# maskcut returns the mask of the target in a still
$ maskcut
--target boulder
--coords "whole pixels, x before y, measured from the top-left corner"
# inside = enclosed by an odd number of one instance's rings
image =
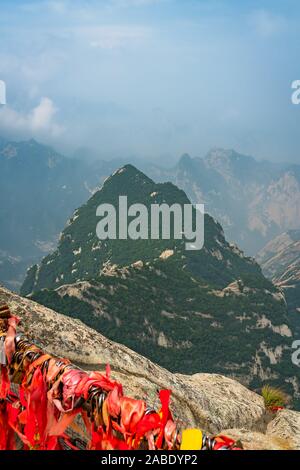
[[[280,437],[276,435],[268,435],[258,432],[250,431],[247,429],[225,429],[221,433],[233,439],[242,443],[244,450],[292,450],[293,448],[291,444],[288,439]]]
[[[292,410],[285,409],[279,411],[274,419],[268,424],[267,431],[267,436],[277,436],[281,438],[286,439],[290,444],[293,449],[300,450],[300,413]]]

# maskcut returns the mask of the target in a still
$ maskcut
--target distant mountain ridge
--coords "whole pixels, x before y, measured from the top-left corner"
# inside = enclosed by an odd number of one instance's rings
[[[171,183],[156,183],[131,165],[126,165],[115,172],[91,198],[75,212],[65,227],[56,250],[42,260],[40,264],[31,268],[22,287],[22,293],[44,305],[70,316],[78,318],[111,339],[122,343],[172,371],[187,373],[202,371],[230,374],[256,389],[265,381],[283,385],[286,390],[297,399],[294,383],[295,366],[291,363],[291,332],[284,297],[262,274],[260,268],[252,258],[246,257],[238,247],[227,242],[220,224],[206,213],[205,220],[205,247],[199,251],[186,251],[181,240],[115,240],[99,241],[96,236],[96,207],[102,203],[115,203],[120,195],[127,194],[129,203],[139,202],[147,205],[164,202],[184,204],[189,202],[186,194]]]
[[[205,204],[206,210],[220,222],[228,239],[235,242],[248,254],[254,256],[270,240],[285,230],[296,229],[300,228],[300,166],[285,164],[277,164],[266,161],[258,161],[251,157],[240,154],[232,150],[216,149],[211,150],[204,158],[193,158],[186,154],[182,157],[176,166],[171,169],[162,170],[156,167],[148,172],[156,180],[170,180],[185,191],[193,203],[201,202]]]
[[[11,142],[0,138],[0,182],[2,195],[0,209],[0,281],[10,287],[16,289],[21,285],[28,267],[53,249],[67,217],[69,217],[75,208],[82,204],[111,172],[117,163],[100,162],[89,164],[83,161],[66,158],[48,146],[40,144],[34,140],[22,142]]]
[[[22,142],[12,142],[0,137],[0,182],[3,194],[0,210],[0,281],[16,291],[24,279],[26,268],[35,263],[54,248],[65,221],[96,189],[100,187],[105,178],[124,163],[119,159],[108,162],[85,159],[67,158],[48,146],[43,145],[33,140]],[[248,254],[254,256],[270,240],[284,231],[299,228],[300,212],[300,166],[279,164],[264,161],[258,162],[254,158],[239,154],[233,150],[213,149],[203,158],[192,158],[186,153],[173,168],[161,167],[148,161],[140,162],[139,166],[156,182],[170,181],[180,188],[184,190],[193,203],[205,203],[206,211],[222,224],[227,238],[236,243]],[[83,155],[84,149],[78,154]]]

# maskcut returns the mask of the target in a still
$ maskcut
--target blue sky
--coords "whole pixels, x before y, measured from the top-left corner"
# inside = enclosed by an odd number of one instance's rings
[[[137,156],[158,159],[177,158],[186,151],[195,156],[202,156],[212,147],[234,148],[240,152],[276,161],[300,161],[299,147],[300,107],[291,104],[291,82],[300,78],[300,5],[296,0],[275,1],[225,0],[27,0],[22,1],[2,0],[0,7],[0,79],[5,80],[7,87],[7,107],[0,107],[0,135],[16,139],[33,137],[43,142],[52,144],[60,150],[69,154],[81,147],[90,147],[102,158]]]

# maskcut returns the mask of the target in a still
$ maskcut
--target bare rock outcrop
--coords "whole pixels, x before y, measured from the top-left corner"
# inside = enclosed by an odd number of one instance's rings
[[[244,449],[249,450],[300,450],[300,413],[292,410],[285,409],[279,411],[267,426],[264,433],[249,431],[249,429],[226,429],[221,432],[236,440],[240,440],[243,444]]]
[[[278,412],[276,416],[269,424],[267,428],[267,435],[272,436],[277,436],[283,439],[287,439],[293,449],[300,450],[300,413],[295,411],[285,409]]]
[[[111,341],[78,320],[67,317],[0,287],[0,304],[7,303],[11,309],[21,320],[19,331],[50,353],[68,358],[76,364],[87,370],[104,370],[106,364],[110,364],[113,376],[123,383],[126,394],[140,398],[145,398],[150,405],[157,406],[157,389],[167,388],[172,390],[172,411],[184,427],[196,426],[211,434],[222,432],[242,440],[246,448],[282,449],[289,448],[300,448],[300,441],[291,441],[290,436],[294,430],[300,437],[300,413],[288,411],[280,412],[266,429],[266,418],[267,414],[262,397],[249,390],[236,381],[220,375],[201,373],[190,376],[172,373],[156,365],[149,360],[122,345]]]
[[[290,450],[294,449],[291,441],[287,438],[282,437],[275,435],[270,435],[259,432],[251,431],[247,429],[227,429],[222,431],[222,435],[223,434],[233,439],[242,443],[244,450]]]
[[[230,427],[245,427],[245,418],[247,415],[247,429],[264,429],[265,406],[263,398],[259,395],[251,391],[236,381],[222,375],[201,373],[190,376],[181,376],[183,381],[188,384],[197,394],[199,398],[198,405],[205,411],[206,419],[206,428],[210,429],[214,432],[215,428],[219,433],[224,427],[224,423],[230,423]]]

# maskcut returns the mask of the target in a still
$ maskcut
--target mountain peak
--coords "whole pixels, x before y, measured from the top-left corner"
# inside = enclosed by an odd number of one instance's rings
[[[181,169],[188,169],[192,167],[193,165],[193,159],[187,152],[180,157],[178,164],[178,167]]]
[[[132,164],[128,163],[129,164],[126,164],[115,171],[112,176],[116,175],[117,174],[124,174],[127,176],[137,176],[142,177],[146,179],[150,180],[150,178],[140,170]]]
[[[120,168],[128,171],[132,171],[136,172],[141,173],[140,170],[137,169],[133,164],[129,163],[127,164],[126,164],[122,167]]]
[[[189,162],[193,160],[191,156],[187,153],[184,153],[180,158],[179,163],[181,162],[186,163],[184,162]]]
[[[235,163],[241,161],[249,161],[253,162],[256,160],[252,157],[247,155],[241,154],[237,152],[233,149],[227,149],[215,147],[210,150],[207,154],[205,158],[205,161],[211,163],[217,163],[224,162],[222,163],[228,162]]]
[[[228,163],[236,159],[240,155],[232,149],[226,149],[222,148],[214,147],[207,153],[205,157],[205,161],[213,165],[223,163]]]
[[[109,186],[117,186],[121,188],[122,184],[127,189],[131,186],[135,187],[137,185],[152,185],[156,184],[147,176],[141,171],[137,169],[133,164],[127,164],[117,169],[111,176],[109,176],[104,182],[103,187],[107,188]]]
[[[257,165],[260,165],[253,157],[241,154],[232,149],[213,148],[206,156],[204,160],[206,167],[219,173],[225,180],[230,181],[234,179],[245,181],[249,181],[257,172]]]
[[[32,138],[28,140],[29,145],[41,145],[43,144],[39,144],[34,138]]]

